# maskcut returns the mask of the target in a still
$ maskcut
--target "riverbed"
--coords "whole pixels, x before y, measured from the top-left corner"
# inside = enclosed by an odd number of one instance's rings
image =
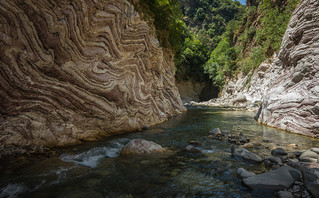
[[[208,132],[214,128],[227,129],[227,133],[237,135],[241,133],[250,139],[254,146],[250,150],[264,158],[270,155],[270,149],[281,147],[288,151],[303,150],[319,146],[319,140],[286,132],[257,124],[253,118],[254,112],[242,111],[212,107],[197,107],[189,108],[187,112],[174,117],[162,124],[133,133],[116,136],[94,142],[89,142],[59,150],[56,155],[46,158],[42,157],[37,159],[33,158],[22,157],[13,162],[1,163],[0,192],[0,197],[77,197],[121,197],[125,198],[140,197],[274,197],[272,193],[264,193],[253,191],[243,185],[241,180],[236,173],[237,168],[242,167],[257,174],[270,170],[262,164],[255,164],[236,158],[231,157],[230,152],[231,144],[227,141],[214,140],[208,136]],[[130,140],[138,138],[153,141],[169,150],[163,153],[126,156],[119,156],[122,147]],[[198,141],[203,143],[203,154],[190,153],[184,150],[190,141]]]

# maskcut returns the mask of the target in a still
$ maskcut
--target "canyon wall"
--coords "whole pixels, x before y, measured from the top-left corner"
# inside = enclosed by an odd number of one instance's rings
[[[319,137],[319,2],[316,0],[303,0],[293,14],[282,42],[282,45],[278,55],[274,55],[272,60],[261,64],[254,72],[247,76],[240,75],[235,79],[229,80],[223,90],[221,99],[226,99],[232,104],[242,105],[246,107],[261,104],[259,111],[256,117],[259,123],[297,133],[314,137]]]
[[[124,0],[83,0],[79,1],[63,0],[2,0],[0,4],[0,102],[0,143],[2,147],[6,145],[25,146],[43,145],[48,146],[61,146],[78,143],[84,140],[94,140],[101,137],[136,130],[165,121],[172,116],[185,111],[180,98],[174,79],[175,70],[173,59],[165,56],[149,25],[140,19],[139,15],[128,1]]]

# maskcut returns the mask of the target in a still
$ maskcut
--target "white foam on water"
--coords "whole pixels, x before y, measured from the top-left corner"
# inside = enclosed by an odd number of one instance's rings
[[[26,191],[28,189],[22,184],[10,184],[0,189],[0,197],[13,198],[19,197],[18,196],[18,195]]]
[[[117,157],[120,153],[121,150],[124,145],[128,140],[129,139],[122,138],[124,139],[121,139],[110,141],[108,146],[94,148],[82,153],[74,155],[67,155],[61,156],[61,159],[66,162],[73,162],[80,165],[87,166],[93,168],[97,167],[101,159],[108,157],[113,158],[113,157]]]
[[[205,154],[215,153],[217,151],[213,150],[207,150],[204,149],[201,151]]]

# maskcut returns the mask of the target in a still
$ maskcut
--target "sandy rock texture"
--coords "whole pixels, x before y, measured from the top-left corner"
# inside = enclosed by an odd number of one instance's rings
[[[78,1],[64,0],[2,0],[0,4],[0,115],[0,145],[7,145],[28,146],[33,145],[60,146],[78,143],[83,140],[93,140],[100,137],[135,130],[162,122],[172,116],[186,110],[183,106],[177,89],[175,85],[173,60],[165,57],[148,24],[140,19],[139,15],[128,1],[106,0],[97,1],[89,0]]]

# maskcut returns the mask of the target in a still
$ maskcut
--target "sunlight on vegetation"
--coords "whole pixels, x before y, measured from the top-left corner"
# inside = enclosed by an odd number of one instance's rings
[[[242,5],[239,1],[225,0],[181,0],[180,2],[172,0],[141,0],[140,5],[143,9],[144,13],[154,19],[154,24],[156,27],[156,33],[160,41],[161,46],[165,48],[173,49],[175,53],[176,76],[177,80],[186,80],[190,79],[198,81],[205,81],[209,77],[216,86],[223,87],[226,78],[230,78],[241,71],[246,75],[266,59],[271,58],[274,53],[279,51],[282,39],[291,15],[300,0],[287,0],[283,1],[273,0],[260,0],[252,1],[249,7]]]

